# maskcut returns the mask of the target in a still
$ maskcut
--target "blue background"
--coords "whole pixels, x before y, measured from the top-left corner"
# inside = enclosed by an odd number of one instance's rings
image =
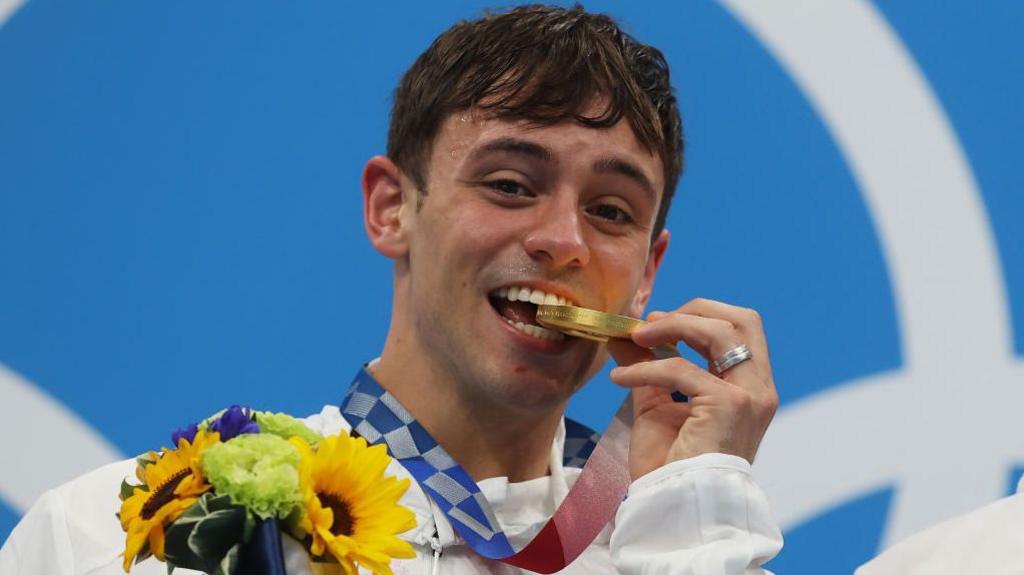
[[[234,402],[302,414],[339,399],[359,363],[377,355],[384,338],[390,301],[390,264],[373,251],[363,234],[359,185],[361,163],[384,149],[390,92],[419,51],[456,19],[478,16],[484,2],[413,3],[133,2],[63,2],[32,0],[0,28],[0,361],[74,410],[128,455],[165,443],[168,431]],[[857,377],[900,367],[901,361],[890,283],[874,227],[852,176],[820,119],[777,62],[724,8],[708,2],[665,2],[632,5],[592,1],[587,8],[616,14],[636,36],[663,49],[672,66],[688,139],[687,166],[668,224],[675,235],[651,306],[664,309],[701,295],[759,309],[768,327],[783,406]],[[913,54],[953,123],[983,193],[1008,286],[1017,354],[1024,355],[1024,239],[1018,223],[1024,213],[1024,179],[1017,156],[1024,147],[1024,72],[1018,36],[1024,5],[1011,2],[981,3],[888,1],[877,6]],[[771,566],[781,573],[847,573],[876,552],[891,490],[882,490],[830,510],[787,533],[787,547]],[[573,416],[602,428],[621,395],[601,376],[573,402]],[[16,512],[0,501],[0,542],[16,521]],[[739,268],[717,256],[727,247],[745,263]]]

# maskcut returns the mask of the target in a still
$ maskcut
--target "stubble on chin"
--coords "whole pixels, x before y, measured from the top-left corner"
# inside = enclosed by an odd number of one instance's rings
[[[511,408],[517,411],[546,412],[563,408],[571,396],[583,386],[600,368],[603,363],[595,363],[595,358],[600,356],[596,352],[588,354],[587,361],[581,361],[577,368],[561,373],[553,373],[538,367],[529,367],[517,373],[514,367],[503,365],[492,365],[486,371],[487,375],[478,380],[468,382],[476,393],[485,394],[480,400],[495,403],[501,402],[507,409]],[[605,357],[602,352],[600,357]],[[505,363],[499,360],[499,364]]]

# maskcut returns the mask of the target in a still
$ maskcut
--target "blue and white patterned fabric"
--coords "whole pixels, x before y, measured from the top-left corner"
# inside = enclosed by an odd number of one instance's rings
[[[600,439],[601,435],[585,425],[567,417],[564,418],[565,426],[565,439],[563,457],[563,466],[568,467],[583,468]]]
[[[342,414],[355,432],[372,444],[385,443],[392,457],[399,461],[431,496],[447,516],[456,530],[474,550],[486,557],[500,559],[516,553],[502,531],[488,503],[471,477],[429,434],[411,414],[364,369],[360,369],[340,406]],[[601,436],[584,425],[566,418],[566,432],[564,462],[566,466],[583,467]]]

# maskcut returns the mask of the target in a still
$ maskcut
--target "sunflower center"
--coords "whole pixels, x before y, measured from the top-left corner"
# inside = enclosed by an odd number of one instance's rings
[[[162,483],[154,490],[142,508],[141,515],[143,519],[150,519],[162,507],[168,503],[173,499],[175,490],[182,481],[191,474],[191,469],[186,468],[177,472]]]
[[[338,495],[333,493],[319,493],[317,496],[321,506],[332,510],[333,516],[333,522],[330,528],[332,534],[350,536],[354,533],[355,522],[355,518],[352,514],[350,504]]]

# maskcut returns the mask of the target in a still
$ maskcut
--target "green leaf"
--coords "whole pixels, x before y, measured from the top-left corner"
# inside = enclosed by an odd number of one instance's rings
[[[236,545],[229,550],[221,561],[212,575],[234,575],[238,569],[240,564],[241,545]]]
[[[208,514],[206,506],[206,498],[204,496],[180,515],[179,518],[174,521],[174,525],[184,526],[197,523]]]
[[[165,532],[165,560],[167,564],[189,569],[200,570],[206,565],[203,559],[194,554],[188,545],[188,539],[196,523],[183,523],[179,520],[168,526]]]
[[[209,512],[241,508],[231,502],[231,497],[228,495],[214,495],[207,493],[209,496],[206,500],[205,505]]]
[[[143,454],[136,457],[135,461],[139,468],[144,469],[148,465],[152,464],[156,462],[156,458],[152,456],[148,452]]]
[[[247,543],[251,540],[253,531],[257,523],[255,517],[250,513],[246,513],[246,519],[245,524],[243,528],[242,543]]]
[[[122,502],[126,500],[134,494],[134,489],[141,488],[148,491],[145,486],[141,485],[134,485],[128,483],[127,479],[124,479],[121,484],[120,489],[119,497]]]
[[[217,569],[225,554],[231,547],[240,543],[247,514],[243,508],[230,505],[228,497],[220,497],[207,492],[172,524],[167,528],[165,536],[165,552],[168,563],[172,563],[178,567],[210,573]],[[234,515],[234,520],[228,520]]]
[[[236,508],[215,511],[206,516],[197,523],[188,539],[188,546],[197,555],[206,559],[219,559],[227,553],[229,549],[240,542],[244,531],[246,511],[241,506]]]

